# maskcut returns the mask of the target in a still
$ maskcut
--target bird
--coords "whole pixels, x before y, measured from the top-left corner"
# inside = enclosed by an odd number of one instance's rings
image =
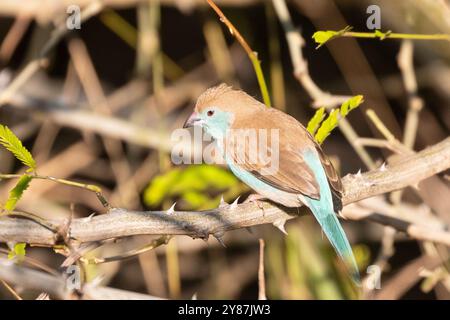
[[[199,96],[192,113],[184,123],[184,128],[199,126],[217,142],[217,148],[221,154],[232,173],[256,192],[258,196],[286,207],[298,207],[305,205],[309,208],[337,253],[344,263],[348,272],[355,283],[360,285],[360,276],[353,252],[345,233],[338,219],[338,214],[342,209],[342,202],[343,186],[339,176],[328,158],[324,153],[320,146],[300,122],[291,116],[275,108],[268,107],[245,92],[224,84],[220,84],[207,90]],[[236,152],[232,147],[236,145],[240,139],[248,139],[242,136],[243,130],[268,131],[274,131],[278,133],[278,145],[276,149],[273,143],[267,148],[278,153],[278,162],[276,170],[267,170],[267,164],[258,157],[252,162],[247,148],[242,152]],[[232,140],[233,132],[237,132]],[[256,134],[256,139],[262,139]]]

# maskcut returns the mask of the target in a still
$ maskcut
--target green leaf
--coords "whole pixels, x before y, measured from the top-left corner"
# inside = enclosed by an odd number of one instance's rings
[[[153,206],[158,206],[166,199],[180,197],[187,202],[192,209],[198,208],[210,200],[209,195],[214,192],[223,191],[230,188],[238,183],[237,178],[228,171],[223,168],[215,166],[202,164],[189,166],[182,169],[178,168],[174,168],[167,172],[154,178],[150,183],[144,192],[144,201],[146,205]]]
[[[333,129],[337,126],[338,122],[339,113],[339,109],[333,109],[326,120],[324,121],[323,122],[316,135],[315,136],[316,141],[320,144],[326,139]]]
[[[11,260],[17,257],[18,260],[21,261],[23,260],[26,254],[26,249],[25,251],[26,243],[16,243],[13,249],[9,251],[8,255],[8,259]]]
[[[0,143],[8,150],[13,153],[15,157],[32,170],[36,170],[36,163],[30,152],[24,147],[18,137],[6,126],[0,125]]]
[[[362,95],[358,95],[351,98],[342,104],[340,108],[341,112],[341,114],[343,117],[347,116],[348,113],[359,106],[364,100]]]
[[[339,115],[343,118],[347,116],[349,112],[356,108],[364,102],[362,95],[358,95],[352,97],[343,103],[339,109],[334,109],[325,121],[323,121],[319,129],[317,129],[324,117],[325,116],[323,108],[319,109],[313,117],[308,124],[307,129],[313,136],[315,133],[315,139],[320,145],[324,141],[335,127],[337,127],[339,119]]]
[[[182,195],[182,199],[187,202],[190,206],[192,208],[199,208],[206,204],[206,203],[211,199],[202,192],[194,191],[187,191]]]
[[[318,128],[320,124],[323,120],[325,116],[325,109],[326,108],[322,107],[321,108],[317,110],[313,117],[309,122],[307,126],[307,130],[313,137]]]
[[[181,169],[175,168],[177,169],[173,169],[162,175],[156,176],[151,182],[144,192],[144,201],[147,205],[152,206],[156,206],[160,204],[167,196],[170,190],[177,181],[181,173]]]
[[[335,37],[337,34],[338,36],[338,32],[330,30],[326,31],[318,31],[314,33],[312,37],[318,45],[317,48],[318,48],[323,45],[328,41]]]
[[[29,184],[32,179],[32,176],[28,175],[22,175],[21,177],[14,188],[9,192],[9,197],[4,207],[5,210],[10,211],[14,210],[15,206],[22,196],[24,191],[28,188]]]
[[[319,44],[316,48],[317,49],[319,48],[327,42],[335,38],[343,35],[347,32],[348,32],[353,29],[352,28],[351,26],[347,26],[343,29],[338,31],[329,30],[325,31],[318,31],[314,33],[312,37],[315,41],[315,42]]]

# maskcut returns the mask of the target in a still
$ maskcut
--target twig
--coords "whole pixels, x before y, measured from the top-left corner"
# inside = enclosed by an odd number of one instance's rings
[[[34,103],[22,97],[16,97],[13,102],[15,108],[33,112],[31,113],[37,117],[45,117],[50,120],[59,125],[84,131],[97,133],[112,138],[124,140],[130,143],[146,147],[151,147],[167,151],[170,151],[173,144],[168,134],[164,134],[156,130],[142,126],[132,124],[128,121],[116,117],[97,114],[91,111],[79,110],[75,110],[69,107],[63,109],[51,104],[44,106],[39,103]]]
[[[328,94],[319,88],[311,78],[308,71],[308,65],[302,54],[302,48],[304,45],[304,40],[298,31],[294,27],[288,10],[284,0],[273,0],[273,4],[276,12],[285,32],[286,40],[288,44],[290,55],[294,70],[294,75],[296,78],[310,95],[314,99],[318,99]],[[343,100],[335,104],[340,104],[348,99]]]
[[[177,211],[168,214],[164,211],[141,212],[117,208],[110,209],[109,214],[96,216],[89,218],[74,219],[71,224],[69,232],[70,237],[81,243],[113,238],[144,234],[165,235],[188,235],[194,237],[207,237],[211,234],[219,234],[231,230],[291,219],[298,216],[297,208],[284,208],[268,203],[264,203],[263,210],[253,203],[246,203],[233,207],[224,207],[211,210],[195,212]],[[450,166],[450,137],[418,153],[406,156],[394,164],[359,175],[348,175],[343,179],[344,189],[343,201],[345,205],[364,199],[403,188],[417,183],[437,173],[447,170]],[[54,245],[56,240],[53,232],[31,221],[4,217],[0,221],[0,242],[15,241],[43,245]],[[417,224],[406,218],[379,214],[369,214],[364,219],[392,226],[398,230],[408,232],[411,236],[444,243],[450,246],[450,234],[443,229],[430,229],[423,225]],[[53,223],[60,224],[59,219]]]
[[[401,143],[394,141],[390,141],[382,139],[370,138],[362,138],[358,137],[355,141],[355,145],[361,145],[365,146],[381,148],[385,148],[399,154],[410,154],[413,152],[408,148],[407,148]]]
[[[408,98],[408,110],[406,118],[403,142],[406,147],[413,149],[417,132],[419,119],[419,114],[424,104],[423,100],[417,95],[417,82],[413,65],[413,43],[409,40],[402,41],[402,44],[397,59]]]
[[[111,206],[103,195],[101,188],[95,185],[81,183],[65,179],[62,179],[49,176],[34,175],[30,175],[33,179],[37,179],[48,180],[65,185],[84,189],[95,193],[97,197],[102,204],[106,208],[110,208]],[[16,174],[0,174],[0,181],[3,179],[10,179],[19,178],[24,175]]]
[[[320,89],[310,76],[307,62],[303,56],[302,51],[305,42],[299,31],[294,28],[288,9],[284,0],[273,0],[273,4],[279,19],[283,27],[288,45],[291,59],[294,69],[294,75],[295,77],[313,100],[313,105],[317,107],[321,106],[325,106],[329,108],[339,105],[351,98],[350,96],[345,96],[333,95]],[[341,119],[339,127],[360,158],[369,169],[375,168],[375,163],[363,146],[354,144],[355,139],[359,137],[354,129],[346,119]]]
[[[350,26],[348,26],[343,29],[338,31],[331,30],[321,31],[317,31],[313,36],[313,37],[319,45],[316,47],[318,48],[322,46],[326,43],[330,41],[342,37],[363,38],[380,39],[378,40],[395,39],[420,40],[439,40],[450,41],[450,34],[416,34],[394,33],[391,31],[383,32],[379,30],[375,30],[374,32],[359,32],[349,31],[353,28]]]
[[[380,40],[391,39],[398,39],[421,40],[441,40],[450,41],[450,34],[414,34],[394,33],[389,31],[385,32],[375,33],[360,32],[356,32],[348,31],[339,36],[345,37],[368,38],[379,38]]]
[[[246,52],[251,61],[255,71],[260,88],[263,100],[266,105],[270,107],[271,103],[270,98],[267,87],[261,67],[260,62],[255,52],[251,48],[239,32],[223,13],[219,7],[215,4],[213,0],[206,0],[211,7],[217,14],[222,22],[227,26],[230,32],[239,42]]]
[[[172,237],[164,235],[154,240],[150,243],[138,249],[131,250],[123,254],[118,255],[109,257],[99,258],[96,257],[92,258],[81,258],[80,260],[85,263],[90,264],[98,264],[111,262],[115,261],[124,260],[141,254],[150,250],[152,250],[160,246],[168,243],[171,238]]]
[[[26,255],[22,258],[24,259],[22,263],[26,264],[35,268],[37,268],[49,274],[56,275],[58,275],[58,272],[50,267],[44,264],[38,260],[27,255]],[[9,252],[9,251],[3,248],[0,248],[0,253],[1,253],[6,257],[8,256]]]
[[[23,300],[15,291],[6,281],[0,279],[0,281],[7,290],[13,295],[16,300]]]
[[[10,216],[14,216],[28,219],[37,223],[45,227],[53,232],[57,233],[58,229],[58,226],[53,224],[45,219],[34,214],[29,212],[21,211],[13,210],[15,211],[6,211],[6,215]],[[1,213],[0,216],[1,216],[5,213]]]
[[[209,54],[215,69],[220,79],[227,83],[231,83],[235,72],[233,64],[230,53],[227,46],[226,40],[222,31],[221,27],[218,22],[214,19],[208,19],[203,25],[203,34],[208,48]]]
[[[71,291],[66,288],[66,280],[61,276],[57,276],[51,275],[15,264],[6,259],[0,258],[0,278],[13,284],[26,288],[39,290],[62,299],[72,298]],[[95,285],[96,284],[85,284],[81,289],[81,299],[94,299],[105,300],[109,299],[124,300],[128,299],[131,300],[137,299],[146,300],[151,300],[160,299],[160,298],[148,295],[133,292]]]
[[[270,1],[265,1],[265,11],[267,27],[268,44],[268,48],[270,64],[270,80],[271,92],[274,106],[281,110],[286,111],[286,104],[284,72],[283,70],[281,54],[281,46],[278,31],[278,26],[276,14]]]
[[[388,283],[383,286],[381,291],[375,296],[376,299],[383,300],[397,300],[406,292],[416,283],[420,280],[420,271],[424,268],[433,269],[439,266],[442,262],[440,258],[432,257],[426,255],[422,255],[421,257],[417,258],[409,263],[398,272]]]
[[[29,80],[31,76],[35,74],[37,70],[38,70],[44,65],[48,62],[46,58],[37,59],[27,64],[25,68],[22,70],[20,72],[9,85],[9,86],[0,93],[0,108],[6,103],[8,103],[11,98],[22,85]]]
[[[263,239],[259,239],[259,258],[258,279],[258,300],[267,300],[265,286],[264,264],[264,250],[265,244]]]
[[[18,15],[1,44],[0,47],[0,62],[6,64],[10,59],[21,40],[32,20],[27,17],[22,16]]]
[[[374,110],[370,109],[369,108],[366,112],[367,115],[379,131],[385,138],[388,141],[392,143],[399,143],[399,142],[384,124],[375,112]]]
[[[47,55],[51,50],[63,37],[65,35],[71,31],[71,30],[67,28],[65,20],[57,27],[48,41],[46,42],[36,58],[29,63],[27,65],[16,77],[5,90],[0,93],[0,107],[1,107],[10,100],[16,92],[26,82],[42,67],[46,66],[48,62]],[[99,12],[103,8],[103,4],[99,1],[94,1],[87,6],[81,13],[81,21],[83,22]]]

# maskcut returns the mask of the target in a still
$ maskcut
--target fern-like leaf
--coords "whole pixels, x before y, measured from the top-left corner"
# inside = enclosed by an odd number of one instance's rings
[[[313,137],[319,127],[320,124],[323,120],[325,116],[325,109],[326,108],[322,107],[321,108],[317,110],[313,117],[308,123],[307,128],[307,130]]]
[[[25,165],[29,167],[30,170],[34,171],[36,168],[36,163],[30,152],[24,147],[22,143],[16,135],[6,126],[0,125],[0,143],[8,150],[13,153],[13,155]]]
[[[364,100],[362,95],[358,95],[349,99],[341,105],[340,110],[343,117],[347,116],[348,113],[359,106]]]
[[[339,109],[336,109],[332,110],[327,119],[323,122],[316,135],[315,136],[316,141],[320,144],[326,139],[333,129],[337,126],[338,122],[339,113]]]
[[[24,191],[27,189],[33,176],[27,175],[26,174],[21,176],[21,177],[14,188],[9,192],[9,197],[4,207],[5,210],[10,211],[14,210],[15,206],[22,196]]]
[[[333,129],[337,127],[340,118],[345,118],[349,113],[351,111],[356,108],[364,101],[362,95],[358,95],[352,97],[346,101],[341,105],[339,109],[332,110],[327,119],[322,122],[322,121],[325,116],[323,108],[319,109],[314,116],[308,123],[307,129],[313,136],[315,133],[315,139],[320,145],[326,139]],[[320,127],[317,131],[317,128],[320,124]]]

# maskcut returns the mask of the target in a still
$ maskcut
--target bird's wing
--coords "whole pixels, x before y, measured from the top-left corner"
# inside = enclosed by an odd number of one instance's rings
[[[278,160],[278,168],[269,174],[263,169],[268,166],[260,161],[252,161],[247,148],[242,152],[235,152],[229,153],[234,163],[234,164],[251,173],[257,178],[266,183],[280,190],[291,193],[302,194],[314,199],[320,199],[320,189],[313,172],[303,158],[302,151],[306,148],[314,149],[316,145],[309,135],[305,128],[293,118],[285,114],[274,109],[268,109],[259,114],[255,115],[253,119],[239,119],[233,126],[234,129],[250,128],[261,129],[279,129]],[[327,170],[326,166],[329,162],[322,153],[322,157],[328,161],[324,166],[326,172],[330,171],[332,177],[339,179],[334,170]],[[270,139],[270,133],[268,133],[268,142],[273,143]],[[268,147],[273,151],[273,145]]]
[[[331,187],[334,192],[339,198],[342,197],[343,189],[342,181],[333,166],[331,162],[328,158],[324,153],[318,144],[316,144],[316,150],[319,156],[321,162],[326,174],[328,180]]]

